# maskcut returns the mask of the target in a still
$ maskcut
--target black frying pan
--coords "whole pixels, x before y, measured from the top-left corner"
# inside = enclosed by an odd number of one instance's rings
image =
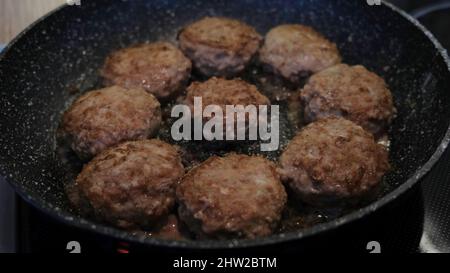
[[[63,7],[44,17],[17,37],[0,56],[0,172],[22,197],[34,206],[68,224],[120,239],[157,246],[197,248],[219,248],[259,246],[303,239],[343,225],[365,217],[389,203],[393,202],[419,182],[438,160],[450,141],[450,78],[448,57],[437,41],[415,20],[389,4],[370,6],[364,1],[333,0],[273,1],[268,0],[204,1],[181,0],[175,1],[114,1],[101,0],[97,1],[83,1],[81,6]],[[56,153],[55,133],[62,113],[74,97],[73,91],[86,91],[98,85],[98,71],[107,55],[112,51],[139,42],[159,40],[174,40],[178,30],[187,24],[206,15],[219,15],[237,18],[255,26],[260,33],[265,33],[273,26],[283,23],[300,23],[310,25],[338,44],[345,61],[351,64],[362,64],[385,78],[394,93],[398,114],[390,133],[392,137],[391,152],[392,171],[386,177],[387,191],[379,200],[336,220],[300,231],[276,235],[256,241],[243,240],[234,242],[204,241],[192,241],[172,242],[146,237],[135,237],[128,233],[78,217],[70,210],[64,190],[65,185],[71,181],[76,174]]]

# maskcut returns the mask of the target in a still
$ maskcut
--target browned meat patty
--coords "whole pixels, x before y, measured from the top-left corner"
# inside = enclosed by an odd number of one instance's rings
[[[79,199],[73,199],[76,203],[83,202],[87,203],[96,217],[122,228],[149,227],[168,215],[175,203],[175,188],[179,180],[184,174],[184,169],[178,151],[170,145],[159,140],[154,139],[131,142],[127,142],[101,153],[85,166],[83,170],[76,180],[75,186],[79,194]]]
[[[161,113],[160,104],[154,96],[141,89],[124,89],[117,86],[89,92],[77,99],[64,115],[61,127],[63,135],[75,152],[83,159],[88,159],[108,148],[125,141],[144,139],[151,137],[158,131],[161,121]]]
[[[396,112],[393,101],[392,95],[385,82],[382,78],[371,72],[362,66],[351,66],[344,64],[340,64],[313,75],[301,92],[301,98],[304,105],[305,119],[310,122],[324,117],[333,116],[340,116],[350,120],[358,124],[378,137],[384,133],[394,117]]]
[[[193,62],[195,68],[201,73],[206,76],[217,76],[230,77],[235,75],[244,70],[251,59],[258,51],[262,38],[255,29],[237,20],[219,17],[207,17],[186,27],[179,35],[179,43],[182,50]]]
[[[260,61],[272,70],[272,71],[293,82],[297,82],[303,77],[311,73],[315,73],[341,62],[341,57],[335,44],[329,41],[311,27],[301,25],[289,24],[278,26],[269,31],[265,38],[265,42],[260,51]]]
[[[143,88],[160,99],[165,99],[175,94],[184,88],[187,83],[190,76],[192,64],[190,60],[184,56],[180,50],[171,44],[166,42],[154,42],[156,43],[145,44],[123,49],[113,53],[108,57],[101,73],[108,84],[118,85],[127,88]]]
[[[270,235],[277,226],[287,198],[284,188],[276,171],[275,165],[262,157],[252,157],[244,155],[231,154],[225,157],[212,157],[185,175],[177,189],[177,199],[179,203],[179,218],[186,223],[189,228],[201,238],[253,238]]]
[[[227,125],[226,105],[240,105],[244,106],[254,105],[257,109],[261,105],[270,105],[269,99],[260,93],[256,87],[240,79],[226,80],[226,79],[214,77],[205,82],[193,82],[188,88],[186,97],[183,103],[190,107],[193,114],[194,112],[194,97],[202,97],[203,108],[204,108],[210,105],[216,105],[220,106],[223,112],[223,129],[237,132],[237,122],[236,120]],[[248,123],[246,123],[246,129],[248,129]],[[246,115],[246,119],[248,122],[248,115]],[[209,118],[204,118],[204,120],[209,120]]]
[[[201,97],[204,107],[211,105],[219,105],[225,113],[226,105],[254,105],[258,107],[260,105],[270,105],[270,102],[268,98],[260,93],[257,87],[240,79],[227,80],[227,79],[213,77],[205,82],[195,82],[190,85],[187,90],[187,94],[184,103],[193,109],[195,97]]]
[[[372,135],[352,122],[341,118],[327,118],[311,124],[303,129],[290,143],[280,158],[280,171],[282,178],[298,197],[305,202],[317,206],[325,206],[339,204],[354,204],[372,197],[377,194],[382,176],[389,170],[388,153],[383,146],[376,143]]]

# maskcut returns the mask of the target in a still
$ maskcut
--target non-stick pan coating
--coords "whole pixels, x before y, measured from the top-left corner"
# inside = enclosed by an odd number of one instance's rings
[[[0,59],[0,171],[22,196],[37,207],[71,224],[121,238],[159,245],[187,247],[229,247],[259,245],[300,238],[324,230],[329,229],[363,216],[394,199],[413,185],[429,170],[445,149],[449,140],[450,102],[450,76],[447,56],[435,40],[417,22],[388,5],[370,6],[363,1],[309,0],[297,1],[194,1],[190,0],[168,1],[83,1],[81,6],[65,7],[51,14],[26,31],[8,47]],[[64,191],[64,185],[76,175],[56,154],[55,133],[62,113],[73,98],[76,91],[85,92],[98,84],[98,70],[106,56],[112,51],[133,44],[146,41],[169,40],[174,41],[178,31],[188,23],[207,15],[214,16],[228,16],[242,20],[253,26],[261,33],[265,33],[273,26],[283,23],[299,23],[311,25],[337,44],[346,63],[362,64],[385,78],[394,94],[399,114],[392,127],[391,159],[393,170],[386,179],[392,191],[377,202],[348,216],[329,223],[293,233],[278,235],[256,241],[210,242],[166,242],[150,238],[135,238],[124,232],[79,218],[71,214]]]

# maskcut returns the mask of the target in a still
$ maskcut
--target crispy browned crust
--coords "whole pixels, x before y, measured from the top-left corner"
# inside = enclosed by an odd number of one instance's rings
[[[308,121],[314,121],[321,118],[329,116],[341,116],[353,121],[367,130],[378,136],[385,132],[393,119],[396,112],[393,101],[393,97],[384,80],[376,74],[369,71],[362,66],[349,66],[345,64],[341,64],[325,70],[312,76],[300,94],[305,108],[305,116]]]
[[[74,151],[83,159],[88,159],[108,148],[125,141],[143,139],[151,137],[158,131],[161,121],[161,113],[160,104],[154,96],[141,89],[131,89],[127,90],[117,86],[89,92],[77,99],[69,109],[64,114],[61,127],[63,135],[66,139]]]
[[[132,142],[127,142],[103,152],[86,165],[76,180],[75,186],[84,202],[88,203],[97,218],[111,223],[119,227],[126,228],[145,227],[150,226],[163,217],[167,216],[175,203],[175,188],[178,181],[184,174],[184,169],[178,151],[170,145],[159,140],[154,139]]]
[[[337,48],[336,44],[329,41],[323,36],[312,28],[304,25],[289,24],[278,26],[269,31],[266,36],[264,44],[260,51],[260,61],[268,67],[270,67],[272,71],[293,82],[297,82],[302,77],[310,73],[315,73],[341,62],[341,57]]]
[[[253,105],[257,106],[262,105],[270,105],[270,102],[268,98],[260,93],[257,87],[240,79],[226,80],[226,79],[214,77],[205,82],[194,82],[188,87],[185,102],[188,106],[193,107],[194,101],[194,97],[201,97],[203,102],[203,106],[214,105],[221,106],[224,111],[226,105]]]
[[[282,178],[303,201],[313,205],[324,206],[340,203],[350,203],[357,202],[376,194],[382,177],[390,168],[388,157],[388,153],[384,147],[376,143],[372,135],[352,122],[341,118],[326,118],[311,124],[303,129],[290,143],[280,158],[280,171]]]
[[[191,71],[192,65],[190,60],[184,56],[180,50],[171,44],[166,42],[154,42],[156,43],[143,44],[123,49],[113,53],[108,57],[101,72],[107,84],[112,84],[121,86],[127,88],[143,88],[148,92],[161,99],[165,99],[172,96],[185,87],[189,79]]]
[[[270,105],[270,100],[265,96],[260,93],[257,87],[240,79],[227,80],[227,79],[214,77],[205,82],[194,82],[188,87],[186,96],[183,103],[190,107],[192,113],[194,113],[194,97],[202,97],[203,109],[210,105],[217,105],[223,110],[223,126],[224,130],[232,130],[237,134],[237,121],[234,116],[231,124],[226,123],[229,116],[226,113],[226,106],[231,105],[235,106],[237,105],[246,107],[251,105],[255,106],[258,111],[260,105]],[[249,122],[249,114],[246,112],[246,122]],[[203,117],[203,121],[208,121],[209,117]],[[248,123],[246,123],[246,128],[248,128]],[[234,127],[227,127],[232,125]]]
[[[193,61],[195,67],[203,74],[207,76],[223,76],[230,77],[242,71],[258,50],[261,43],[262,38],[253,27],[234,19],[219,17],[206,17],[188,26],[180,33],[179,38],[180,47],[185,54]]]
[[[274,164],[261,157],[252,157],[244,155],[231,154],[225,157],[212,157],[185,175],[177,189],[177,199],[180,205],[179,212],[180,218],[188,225],[191,230],[201,237],[218,238],[255,238],[271,234],[278,224],[287,198],[284,188],[281,183]]]

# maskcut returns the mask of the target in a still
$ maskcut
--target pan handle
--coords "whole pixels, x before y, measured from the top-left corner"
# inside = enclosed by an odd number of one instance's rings
[[[411,12],[411,14],[414,18],[419,19],[431,13],[447,9],[450,9],[450,1],[444,1],[437,3],[428,5],[421,8],[415,10]]]

